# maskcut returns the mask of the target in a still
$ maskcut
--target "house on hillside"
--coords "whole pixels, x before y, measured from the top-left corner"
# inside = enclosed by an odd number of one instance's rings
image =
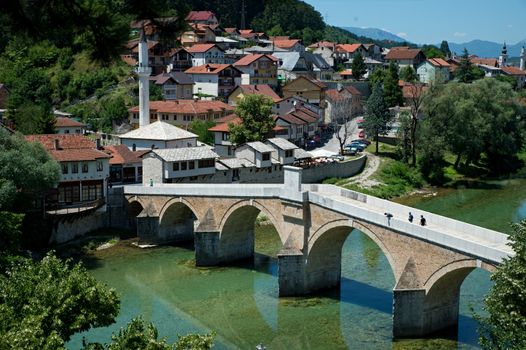
[[[60,166],[60,173],[58,187],[46,199],[46,211],[51,208],[55,210],[66,208],[96,208],[104,204],[107,194],[109,171],[109,162],[110,156],[104,152],[98,143],[82,135],[70,133],[69,134],[28,135],[24,138],[30,142],[39,142]]]
[[[163,92],[163,96],[165,100],[188,99],[193,99],[193,86],[194,82],[190,76],[182,72],[171,72],[169,73],[162,73],[156,76],[150,77],[150,81],[161,88]]]
[[[522,70],[521,69],[517,67],[505,66],[506,67],[501,67],[501,69],[503,73],[503,75],[509,76],[515,78],[517,82],[517,89],[522,89],[526,84],[526,71]]]
[[[296,79],[287,83],[282,89],[284,97],[286,98],[294,96],[297,96],[306,100],[306,102],[311,103],[317,105],[321,108],[325,108],[325,93],[327,86],[320,81],[316,79],[306,76],[301,76]]]
[[[367,52],[366,48],[361,44],[357,43],[355,44],[338,44],[336,47],[336,55],[339,60],[346,61],[351,60],[354,58],[355,54],[359,54],[363,57],[365,57]]]
[[[219,22],[216,15],[211,11],[190,11],[186,17],[185,20],[186,22],[194,24],[215,25],[219,25]]]
[[[234,111],[234,107],[220,101],[192,100],[173,100],[169,101],[150,101],[150,122],[163,121],[180,127],[184,129],[188,129],[191,122],[196,119],[204,121],[214,121],[225,116],[230,114]],[[136,129],[139,123],[139,105],[129,109],[129,122]]]
[[[207,64],[224,64],[224,51],[215,44],[196,44],[190,47],[185,50],[192,55],[192,66],[199,66]]]
[[[272,113],[276,115],[283,115],[287,113],[297,107],[301,107],[309,110],[321,117],[323,110],[319,105],[315,105],[306,101],[306,99],[300,97],[296,95],[297,96],[292,96],[280,99],[275,102],[272,108]]]
[[[164,121],[157,121],[119,136],[121,144],[125,145],[133,151],[142,150],[155,149],[176,148],[193,147],[197,146],[197,135],[177,127]]]
[[[309,76],[316,79],[330,80],[334,72],[331,66],[325,61],[321,55],[315,54],[306,51],[304,52],[274,52],[273,56],[279,59],[278,72],[279,79],[284,81],[289,80],[293,80],[301,76]]]
[[[272,154],[274,148],[259,141],[255,141],[253,142],[249,142],[236,148],[235,153],[235,158],[242,158],[247,160],[254,164],[255,164],[256,168],[268,168],[273,165]]]
[[[78,134],[83,135],[86,130],[86,124],[79,122],[74,119],[66,117],[56,117],[55,130],[57,134]]]
[[[191,24],[190,29],[184,32],[183,33],[180,38],[181,44],[185,47],[190,47],[197,44],[214,43],[216,40],[216,35],[213,29],[210,25],[200,24]]]
[[[251,85],[266,84],[276,88],[278,84],[277,80],[278,60],[276,57],[270,55],[258,54],[254,54],[250,55],[246,55],[236,62],[233,65],[243,73],[249,75],[249,84]]]
[[[358,115],[363,114],[363,106],[361,93],[351,85],[344,86],[339,84],[336,89],[330,89],[326,91],[327,106],[325,110],[325,122],[328,123],[336,121],[342,123],[344,118],[350,118]]]
[[[278,40],[274,39],[269,39],[272,43],[272,47],[277,47],[288,51],[301,52],[305,51],[304,47],[299,39],[286,39]]]
[[[450,80],[450,71],[451,65],[443,59],[439,58],[432,58],[426,60],[418,66],[416,71],[419,78],[420,82],[428,84],[434,82],[440,82],[445,83]]]
[[[197,96],[209,97],[209,96],[221,98],[226,101],[227,97],[235,88],[237,86],[241,84],[241,71],[229,64],[205,64],[200,66],[195,66],[187,70],[185,73],[191,76],[194,83],[194,89],[193,94]]]
[[[283,138],[269,138],[263,142],[275,149],[272,153],[272,158],[279,162],[282,165],[289,165],[294,163],[296,159],[295,158],[295,152],[299,147]]]
[[[344,60],[340,59],[336,51],[337,44],[332,42],[325,41],[321,41],[308,46],[309,50],[314,54],[320,55],[325,61],[329,65],[334,69],[340,64],[344,63]]]
[[[276,102],[282,99],[273,91],[269,85],[259,85],[239,85],[229,94],[228,99],[228,104],[234,106],[236,105],[239,100],[248,95],[261,95],[265,96]]]
[[[188,68],[192,67],[192,61],[193,55],[188,52],[185,48],[177,48],[169,51],[165,54],[166,60],[165,62],[167,66],[167,72],[183,72]]]
[[[275,115],[274,118],[277,126],[284,128],[287,131],[275,136],[284,138],[300,146],[305,146],[308,140],[319,134],[319,126],[322,121],[319,115],[314,112],[302,107],[296,107],[283,115]]]
[[[381,61],[382,59],[382,48],[379,46],[375,44],[362,44],[365,50],[365,57],[376,61]]]
[[[426,58],[423,52],[419,49],[411,49],[408,47],[394,47],[389,50],[384,59],[388,63],[394,62],[401,68],[407,66],[411,66],[415,69],[422,63],[424,62]]]
[[[122,145],[109,145],[103,147],[103,151],[111,156],[109,163],[110,167],[109,178],[110,183],[114,184],[125,183],[138,183],[142,182],[142,160],[141,156],[149,150],[137,151],[131,151],[126,145],[120,144]]]

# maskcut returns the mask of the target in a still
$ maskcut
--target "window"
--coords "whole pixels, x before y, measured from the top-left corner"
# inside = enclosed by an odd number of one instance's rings
[[[179,163],[181,164],[181,170],[183,171],[187,170],[187,162],[183,162]]]
[[[78,163],[72,163],[72,173],[76,174],[77,172],[78,174]]]
[[[173,171],[179,171],[179,164],[178,162],[174,162],[173,165]]]
[[[263,161],[267,161],[270,160],[270,153],[263,153],[262,158]]]
[[[82,163],[82,172],[84,173],[88,173],[89,169],[89,164],[85,162],[86,163]]]
[[[225,132],[223,132],[222,135],[222,140],[225,141],[229,140],[229,133]]]
[[[62,174],[68,174],[68,165],[69,164],[65,163],[60,164],[62,165]]]
[[[98,172],[103,171],[103,165],[102,161],[97,161],[96,166],[97,164],[97,170]]]
[[[293,155],[293,150],[286,150],[285,153],[285,157],[292,157]]]
[[[69,130],[65,130],[65,134],[69,134]]]
[[[189,166],[189,170],[191,170],[195,169],[195,161],[190,161],[188,162]]]
[[[213,167],[215,166],[215,162],[214,159],[202,159],[198,161],[198,167],[201,168],[208,168]]]

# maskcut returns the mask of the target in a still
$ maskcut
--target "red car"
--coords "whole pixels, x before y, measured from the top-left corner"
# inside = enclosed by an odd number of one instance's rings
[[[359,134],[358,132],[358,137],[361,138],[365,138],[365,132],[364,130],[360,130]]]

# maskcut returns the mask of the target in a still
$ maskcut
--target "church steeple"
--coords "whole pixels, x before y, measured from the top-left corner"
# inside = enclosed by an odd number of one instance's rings
[[[506,42],[504,42],[503,47],[501,53],[501,54],[499,57],[499,67],[503,67],[507,66],[507,60],[508,56],[507,51]]]
[[[526,54],[524,46],[523,46],[521,50],[520,61],[520,69],[524,71],[526,67],[525,68]]]

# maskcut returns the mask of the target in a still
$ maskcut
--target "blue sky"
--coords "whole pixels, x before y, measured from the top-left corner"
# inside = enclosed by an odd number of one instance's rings
[[[461,43],[477,39],[499,42],[505,41],[514,44],[519,41],[526,39],[526,0],[303,0],[315,7],[322,15],[328,24],[339,26],[372,27],[383,29],[405,38],[409,41],[417,43],[438,43],[445,39],[451,42]]]

